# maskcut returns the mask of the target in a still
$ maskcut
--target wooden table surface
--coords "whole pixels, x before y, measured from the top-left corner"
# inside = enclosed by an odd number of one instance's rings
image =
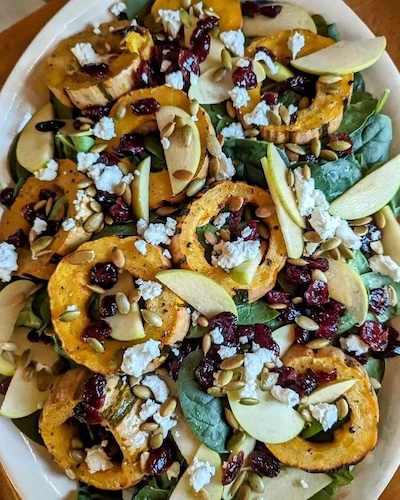
[[[52,16],[65,4],[68,0],[52,0],[45,6],[9,29],[0,34],[0,88],[1,88],[17,60],[37,33]],[[394,0],[348,0],[346,2],[371,29],[377,35],[386,35],[388,42],[388,51],[398,68],[400,68],[400,45],[398,41],[398,28],[400,24],[400,0]],[[400,498],[400,469],[399,469],[379,500],[394,500]],[[12,500],[16,498],[2,470],[0,470],[0,500]]]

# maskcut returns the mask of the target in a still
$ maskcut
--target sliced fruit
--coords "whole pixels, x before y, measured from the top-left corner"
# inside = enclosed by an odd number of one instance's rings
[[[18,162],[27,170],[32,173],[46,167],[47,163],[54,158],[54,132],[41,132],[36,129],[36,125],[42,122],[53,120],[55,116],[53,105],[49,102],[45,106],[35,113],[31,119],[24,128],[21,133],[17,143],[16,154]]]
[[[386,163],[369,174],[364,177],[344,193],[332,202],[329,208],[329,212],[333,215],[337,215],[342,218],[348,220],[356,219],[373,214],[389,203],[400,187],[400,155],[397,155]]]
[[[162,106],[160,110],[156,113],[157,124],[161,134],[165,127],[175,122],[179,116],[181,123],[179,128],[177,124],[172,135],[165,139],[169,147],[164,147],[164,153],[170,180],[173,196],[181,193],[189,184],[197,171],[201,157],[201,141],[199,131],[189,113],[176,106]]]
[[[328,258],[329,268],[325,273],[328,283],[328,288],[330,297],[345,305],[349,313],[355,317],[358,325],[364,324],[367,316],[369,304],[369,299],[367,290],[360,276],[350,265],[345,262]]]
[[[183,415],[180,405],[175,412],[176,416],[177,423],[171,430],[171,434],[180,452],[189,465],[193,460],[202,443],[193,432],[190,427]]]
[[[0,374],[7,377],[14,375],[16,368],[16,364],[13,362],[6,360],[4,356],[0,353]]]
[[[132,195],[132,206],[134,214],[137,219],[142,219],[149,223],[149,189],[150,179],[151,157],[150,155],[134,168],[140,173],[136,173],[131,185]]]
[[[247,285],[251,284],[257,272],[258,267],[260,264],[264,253],[260,249],[259,253],[254,259],[246,261],[239,265],[232,268],[230,272],[230,277],[236,282],[240,284]]]
[[[360,39],[349,41],[341,41],[331,46],[305,56],[297,58],[291,62],[292,66],[304,72],[318,75],[331,74],[344,75],[361,71],[373,65],[382,55],[386,47],[386,39],[383,35],[372,39]]]
[[[276,71],[272,72],[268,65],[266,65],[262,64],[263,67],[265,71],[267,77],[274,81],[279,82],[281,82],[293,77],[294,73],[290,70],[288,66],[284,65],[279,62],[275,62],[274,64],[276,69]]]
[[[244,454],[244,463],[245,463],[250,453],[254,450],[256,442],[254,438],[250,436],[246,433],[242,433],[244,437],[242,441],[235,445],[230,451],[230,456],[233,456],[237,454],[242,451]],[[235,480],[229,484],[224,486],[223,491],[222,500],[233,500],[236,494],[236,487]]]
[[[389,206],[385,206],[381,211],[385,219],[385,226],[381,229],[382,235],[381,241],[384,249],[384,254],[389,256],[400,266],[400,226],[393,212]]]
[[[288,3],[277,3],[269,4],[268,2],[268,6],[279,6],[283,8],[276,17],[269,17],[261,15],[256,15],[252,18],[244,16],[243,21],[243,32],[248,37],[262,37],[278,31],[302,29],[316,33],[317,29],[312,17],[303,9],[299,6]]]
[[[282,357],[293,344],[295,340],[295,332],[296,324],[289,324],[281,327],[277,329],[272,332],[272,338],[278,343],[280,350],[280,357]]]
[[[249,406],[240,403],[240,391],[232,391],[228,392],[229,403],[232,411],[236,419],[244,430],[251,436],[257,440],[266,443],[283,443],[291,440],[301,432],[304,426],[304,421],[298,412],[291,407],[279,401],[272,396],[269,391],[261,391],[259,381],[257,381],[257,398],[260,402],[255,405]]]
[[[321,386],[312,392],[307,398],[307,405],[313,405],[321,403],[332,403],[336,401],[339,397],[343,395],[357,383],[357,379],[350,379],[348,380],[343,380],[329,383]]]
[[[283,237],[285,242],[287,255],[290,258],[300,258],[303,253],[304,248],[303,233],[303,229],[295,223],[291,217],[287,213],[275,192],[271,189],[271,196],[274,200],[275,204],[276,214],[279,221]]]
[[[217,67],[221,65],[221,52],[225,47],[221,40],[215,36],[211,32],[210,37],[210,47],[209,52],[205,60],[200,63],[200,74],[202,74],[208,70],[208,69]],[[190,26],[184,26],[184,43],[187,48],[191,49],[190,39],[196,27],[199,18],[192,17]]]
[[[203,315],[208,319],[222,312],[231,312],[237,316],[237,309],[233,300],[226,290],[213,280],[202,274],[194,271],[173,269],[173,270],[162,271],[156,274],[157,279]]]

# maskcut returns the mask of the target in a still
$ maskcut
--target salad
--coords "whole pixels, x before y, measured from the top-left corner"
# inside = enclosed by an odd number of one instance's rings
[[[0,258],[0,308],[4,310],[0,342],[0,415],[9,418],[30,437],[44,445],[68,477],[79,482],[78,498],[159,499],[327,499],[353,480],[352,468],[369,454],[378,440],[379,405],[377,396],[385,370],[385,359],[399,354],[400,345],[393,321],[399,314],[400,249],[399,211],[400,157],[389,158],[393,123],[383,112],[388,93],[375,97],[366,90],[362,72],[377,61],[385,49],[385,37],[342,42],[337,27],[293,4],[171,0],[129,1],[112,6],[112,21],[89,27],[55,46],[43,75],[50,92],[50,100],[22,125],[8,156],[13,183],[1,189]]]

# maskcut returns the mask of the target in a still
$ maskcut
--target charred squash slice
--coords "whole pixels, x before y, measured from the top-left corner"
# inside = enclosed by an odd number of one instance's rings
[[[111,149],[118,144],[122,136],[133,132],[144,133],[158,130],[155,114],[135,115],[132,111],[131,104],[142,99],[153,98],[162,106],[176,106],[190,114],[190,101],[186,93],[168,86],[161,86],[153,88],[136,90],[119,99],[112,109],[110,114],[115,120],[115,128],[117,137],[110,142]],[[173,196],[170,182],[166,171],[150,173],[150,197],[149,199],[150,209],[154,209],[166,202],[179,203],[185,199],[185,193],[180,193],[175,196]],[[214,132],[209,116],[201,107],[197,115],[197,120],[195,123],[199,131],[201,142],[201,158],[196,172],[194,178],[205,178],[208,170],[208,157],[206,149],[206,139],[209,134]],[[118,117],[122,109],[124,117],[119,120]]]
[[[334,432],[333,442],[324,443],[316,443],[297,437],[285,443],[267,446],[276,457],[286,465],[296,467],[311,472],[333,471],[342,467],[358,463],[374,448],[377,440],[377,427],[379,419],[379,409],[376,395],[370,383],[368,375],[360,364],[352,358],[346,355],[338,348],[328,347],[315,351],[299,346],[294,346],[286,354],[283,359],[284,364],[295,368],[300,374],[308,369],[327,371],[336,368],[338,381],[343,380],[356,379],[356,383],[344,394],[350,408],[350,419]]]
[[[147,244],[147,253],[144,257],[133,244],[141,238],[135,237],[130,237],[123,239],[113,236],[103,238],[81,245],[76,253],[71,254],[61,261],[50,279],[48,287],[52,320],[55,331],[68,355],[79,364],[83,365],[96,372],[103,373],[111,373],[119,370],[119,365],[114,362],[124,350],[139,341],[121,341],[110,338],[104,341],[104,353],[94,352],[87,343],[81,340],[81,332],[91,323],[88,310],[88,304],[93,292],[88,288],[90,271],[94,264],[104,262],[112,262],[112,251],[116,246],[122,251],[125,257],[125,264],[124,269],[134,278],[140,278],[146,281],[153,280],[158,271],[167,269],[171,267],[170,261],[162,255],[162,248]],[[189,327],[190,316],[186,310],[186,304],[167,288],[163,288],[162,294],[153,299],[146,301],[146,309],[157,313],[162,319],[162,326],[158,327],[145,324],[144,328],[146,336],[141,341],[152,339],[160,340],[164,345],[173,344],[183,339]],[[68,305],[74,305],[81,314],[71,322],[63,322],[59,317],[65,312]],[[84,263],[74,264],[77,252],[87,257]]]
[[[48,190],[58,197],[65,196],[65,201],[68,206],[66,218],[75,218],[77,211],[73,203],[76,198],[78,189],[77,185],[85,176],[76,170],[75,164],[69,160],[60,160],[58,174],[54,181],[42,181],[34,177],[29,177],[9,210],[5,211],[1,220],[0,229],[0,241],[3,241],[20,229],[28,236],[31,226],[22,214],[22,208],[26,205],[31,203],[36,204],[40,199],[40,190]],[[86,232],[81,225],[77,224],[71,231],[65,231],[61,228],[55,235],[52,241],[46,249],[46,253],[36,258],[32,258],[32,252],[24,248],[18,249],[18,276],[33,276],[40,279],[48,280],[56,267],[51,261],[54,255],[64,255],[75,250],[81,244],[90,239],[91,234]]]
[[[55,50],[49,57],[46,73],[46,82],[49,88],[61,102],[67,106],[74,105],[81,109],[93,105],[105,105],[130,91],[134,86],[135,73],[140,64],[141,60],[146,60],[150,58],[153,45],[151,34],[144,28],[140,30],[141,40],[140,50],[133,53],[124,47],[124,41],[126,33],[126,29],[130,27],[130,21],[122,21],[115,23],[106,23],[99,26],[100,34],[95,34],[92,27],[61,42]],[[71,51],[79,43],[91,44],[95,52],[100,55],[108,67],[108,71],[86,71],[81,66]]]
[[[171,248],[175,263],[184,268],[199,272],[211,278],[222,286],[233,296],[239,293],[246,294],[248,302],[253,302],[262,296],[275,285],[277,274],[284,264],[286,257],[285,245],[276,215],[261,220],[268,226],[270,233],[267,250],[252,282],[248,285],[239,285],[223,269],[214,267],[207,261],[204,248],[198,240],[196,232],[197,228],[205,225],[220,213],[221,209],[227,205],[232,197],[243,197],[246,203],[255,207],[267,205],[272,203],[269,193],[258,187],[249,185],[243,182],[235,182],[226,181],[217,184],[206,192],[189,206],[187,212],[179,219],[176,234],[172,239]]]
[[[314,138],[334,133],[338,129],[342,119],[344,108],[351,96],[353,79],[353,74],[343,75],[342,80],[334,84],[334,89],[318,80],[316,84],[316,94],[309,107],[298,111],[298,116],[295,124],[285,125],[269,125],[260,127],[260,135],[264,140],[278,144],[290,142],[300,144],[307,144]],[[247,48],[246,53],[247,57],[253,57],[259,47],[263,47],[272,51],[279,62],[288,65],[293,55],[288,47],[288,39],[294,33],[290,31],[281,31],[267,37],[259,38]],[[298,56],[304,56],[332,45],[334,41],[330,38],[320,36],[310,31],[304,30],[297,30],[305,38],[305,44]],[[259,101],[252,98],[246,107],[240,108],[240,117],[242,121],[244,115],[252,111]]]

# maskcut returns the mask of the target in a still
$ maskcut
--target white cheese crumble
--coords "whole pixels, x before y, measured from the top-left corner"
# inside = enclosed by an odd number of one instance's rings
[[[248,226],[241,231],[241,237],[245,239],[245,238],[249,237],[252,233],[252,229]]]
[[[246,105],[249,100],[250,102],[250,97],[248,92],[245,88],[236,86],[231,90],[228,93],[232,100],[233,106],[237,109]]]
[[[92,474],[111,469],[113,465],[106,453],[101,445],[97,445],[87,450],[85,460],[90,474]]]
[[[309,487],[308,483],[303,479],[300,480],[300,484],[304,489],[308,489]]]
[[[110,117],[104,116],[100,120],[93,128],[93,132],[96,137],[103,140],[110,140],[116,136],[114,120]]]
[[[118,17],[120,14],[126,11],[126,4],[122,2],[120,2],[115,4],[114,4],[110,10],[112,14]]]
[[[210,483],[212,477],[216,474],[216,468],[209,463],[204,461],[200,461],[195,457],[193,460],[192,464],[188,467],[187,471],[190,477],[190,484],[197,494],[204,486]]]
[[[95,181],[95,185],[98,190],[113,193],[118,189],[120,185],[124,180],[123,174],[117,165],[113,165],[109,166],[105,166],[104,168],[98,177],[92,177]]]
[[[244,130],[240,122],[234,122],[229,125],[223,128],[220,133],[223,137],[228,138],[232,138],[243,139],[245,138],[244,134]]]
[[[139,417],[142,421],[146,421],[147,420],[155,414],[159,409],[161,405],[152,400],[153,399],[149,399],[141,405],[141,408],[139,413]]]
[[[47,163],[46,167],[40,169],[34,173],[34,176],[38,179],[42,181],[52,181],[56,179],[59,165],[58,164],[53,158],[52,160],[51,160]]]
[[[352,334],[347,337],[342,337],[339,339],[341,348],[350,352],[353,352],[357,356],[363,355],[368,352],[369,346],[357,335]]]
[[[342,238],[342,244],[348,248],[357,249],[361,249],[361,242],[360,238],[356,235],[346,220],[342,220],[336,230],[336,237]]]
[[[47,223],[46,221],[41,219],[38,217],[37,216],[34,220],[33,224],[32,229],[36,234],[38,236],[47,230]]]
[[[145,300],[151,300],[156,298],[161,295],[162,291],[162,286],[160,283],[153,281],[145,281],[141,279],[137,279],[136,282],[141,293],[141,297]]]
[[[277,384],[279,378],[279,374],[275,372],[269,372],[265,379],[263,380],[262,385],[262,389],[271,391],[273,387]]]
[[[163,244],[168,245],[172,242],[170,238],[175,234],[177,224],[176,220],[168,216],[165,224],[159,223],[151,223],[148,225],[143,219],[139,219],[137,223],[137,233],[144,238],[147,243],[155,245]]]
[[[158,411],[153,417],[154,421],[159,424],[160,427],[162,432],[163,438],[166,438],[168,434],[169,430],[176,426],[177,422],[173,417],[174,417],[174,413],[170,414],[166,416],[162,417]]]
[[[180,16],[180,10],[162,9],[158,9],[158,15],[160,16],[164,31],[170,35],[174,39],[177,37],[182,24]]]
[[[15,246],[6,242],[2,242],[0,245],[0,280],[4,282],[9,282],[11,279],[11,273],[18,270],[18,262],[17,264],[18,256]]]
[[[221,344],[224,342],[224,338],[222,334],[222,329],[218,327],[217,327],[212,330],[209,333],[212,339],[213,343],[217,344]]]
[[[75,57],[78,61],[81,67],[94,64],[98,64],[102,62],[102,57],[95,52],[91,43],[77,43],[73,48],[72,46],[71,51]]]
[[[100,35],[101,33],[101,31],[99,27],[100,26],[99,23],[95,23],[94,25],[93,23],[93,33],[97,35]]]
[[[123,360],[121,365],[121,369],[124,373],[138,377],[142,376],[145,372],[147,367],[152,361],[160,356],[160,342],[151,339],[144,343],[135,345],[129,348],[124,351]]]
[[[390,256],[384,255],[375,255],[369,259],[369,265],[372,271],[376,272],[384,276],[388,276],[396,282],[400,282],[400,267]]]
[[[148,387],[152,392],[155,400],[159,403],[164,403],[168,398],[169,394],[169,390],[167,384],[161,378],[156,375],[146,375],[142,381],[141,380],[141,385]]]
[[[259,348],[252,352],[247,352],[244,356],[244,380],[246,384],[241,390],[240,397],[243,398],[247,397],[250,398],[257,398],[257,394],[256,390],[257,384],[257,378],[263,368],[264,364],[272,362],[276,363],[279,361],[275,353],[271,350],[264,348]],[[258,346],[254,343],[253,349]]]
[[[250,64],[250,60],[245,58],[241,58],[236,62],[236,66],[242,68],[248,67]]]
[[[337,422],[338,418],[338,411],[336,405],[327,403],[317,403],[319,404],[309,406],[309,409],[313,418],[317,420],[322,426],[324,431],[326,431],[333,427],[333,425]]]
[[[292,55],[292,59],[295,60],[298,54],[305,45],[305,39],[303,35],[296,31],[294,34],[289,37],[288,42],[288,47],[290,51],[291,49]]]
[[[197,311],[196,310],[191,313],[191,318],[192,326],[196,326],[198,323],[198,319],[200,318],[201,314]]]
[[[77,166],[78,170],[84,173],[86,173],[92,166],[96,164],[100,157],[100,153],[89,153],[79,152],[77,155]]]
[[[169,149],[171,144],[169,139],[165,137],[162,137],[160,142],[164,150],[165,150]]]
[[[247,125],[266,126],[270,123],[266,114],[270,107],[265,101],[260,101],[251,112],[244,115],[243,119]]]
[[[220,167],[217,175],[216,176],[216,180],[218,181],[225,180],[229,179],[235,175],[236,171],[231,158],[227,157],[225,153],[222,153],[218,158],[220,163]]]
[[[163,253],[161,254],[168,259],[172,260],[170,259],[172,259],[172,255],[168,249],[164,249]]]
[[[284,388],[278,385],[274,385],[271,390],[271,393],[274,398],[288,406],[293,407],[299,404],[300,399],[298,394],[293,390],[289,388]]]
[[[139,241],[135,241],[134,245],[137,250],[143,255],[146,255],[147,253],[147,245],[145,241],[143,240],[137,240]]]
[[[234,55],[242,57],[244,54],[245,36],[241,30],[232,30],[224,32],[220,33],[220,38],[224,44],[227,49],[231,51]]]
[[[233,268],[241,264],[246,261],[254,259],[258,254],[261,245],[259,240],[249,241],[245,241],[240,236],[237,240],[232,242],[228,241],[221,241],[214,246],[213,250],[214,254],[212,257],[212,263],[214,267],[220,267],[228,272]]]
[[[230,358],[236,355],[237,351],[236,347],[221,346],[218,351],[218,353],[219,355],[222,360],[225,359]]]
[[[182,90],[184,86],[184,80],[182,71],[178,70],[178,71],[173,72],[166,75],[165,79],[165,83],[168,87],[169,86],[178,90]]]
[[[86,194],[84,190],[77,190],[76,198],[73,202],[76,211],[75,218],[76,220],[80,220],[85,221],[93,213],[90,207],[90,203],[93,199]]]
[[[71,218],[68,218],[62,222],[62,227],[64,231],[69,231],[75,228],[76,227],[76,223],[75,219]]]
[[[221,212],[219,215],[214,218],[213,224],[217,229],[221,229],[227,222],[230,216],[230,212]]]
[[[260,61],[265,63],[269,70],[271,74],[275,75],[278,71],[278,67],[277,66],[270,56],[260,49],[255,55],[254,57],[254,61]]]
[[[331,215],[325,210],[317,206],[313,211],[311,216],[309,222],[313,229],[320,235],[323,240],[326,240],[334,236],[341,222],[340,217]]]

